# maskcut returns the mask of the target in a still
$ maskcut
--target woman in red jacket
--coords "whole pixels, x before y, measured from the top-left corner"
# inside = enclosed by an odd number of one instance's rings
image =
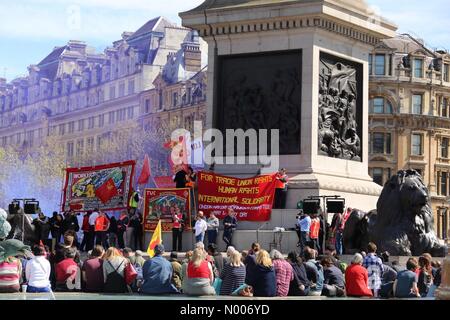
[[[368,273],[367,269],[362,266],[363,258],[361,254],[357,253],[353,257],[351,265],[347,268],[345,273],[346,289],[347,296],[360,297],[372,297],[372,291],[368,287]]]

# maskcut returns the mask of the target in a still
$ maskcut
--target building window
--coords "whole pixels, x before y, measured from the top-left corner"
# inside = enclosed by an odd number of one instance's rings
[[[146,99],[145,102],[145,113],[149,113],[150,111],[151,104],[151,100],[150,99]]]
[[[372,173],[372,177],[374,182],[382,186],[383,186],[383,168],[373,168]]]
[[[88,138],[87,139],[87,150],[90,154],[91,153],[94,151],[94,138],[92,137]]]
[[[414,77],[417,78],[423,78],[423,59],[414,59]]]
[[[374,133],[373,132],[371,141],[372,149],[372,153],[385,154],[391,154],[391,134],[389,133]]]
[[[444,64],[443,71],[443,80],[446,82],[450,82],[450,64]]]
[[[440,195],[443,196],[448,196],[448,173],[446,172],[441,172],[440,181]]]
[[[119,84],[119,97],[123,97],[125,94],[125,82],[124,84],[123,82]]]
[[[82,139],[77,141],[76,155],[78,156],[82,156],[84,151],[84,140]]]
[[[74,126],[74,121],[72,121],[68,123],[68,133],[71,134],[74,132],[74,128],[75,124]]]
[[[109,92],[109,99],[115,99],[115,86],[111,86]]]
[[[80,132],[84,130],[84,119],[82,119],[78,121],[78,131]]]
[[[411,154],[414,155],[422,155],[423,151],[423,135],[421,134],[413,134],[411,135],[412,141],[412,150]]]
[[[423,96],[418,94],[414,94],[412,98],[412,113],[415,114],[422,114],[422,106]]]
[[[159,108],[160,110],[163,109],[163,105],[164,103],[163,98],[163,94],[162,90],[159,90]]]
[[[95,125],[95,118],[93,117],[89,117],[88,120],[88,129],[93,129]]]
[[[116,112],[112,111],[110,112],[109,113],[109,124],[114,124],[115,120],[115,113]]]
[[[101,150],[103,141],[103,138],[100,136],[98,136],[97,139],[97,150]]]
[[[178,105],[178,93],[176,92],[175,91],[172,95],[172,106],[175,107]]]
[[[130,80],[128,83],[128,95],[134,94],[135,90],[135,82],[134,80]]]
[[[449,140],[448,138],[442,138],[441,143],[441,157],[444,158],[448,158],[448,154]]]
[[[132,119],[134,116],[134,107],[129,107],[127,110],[127,115],[128,119]]]
[[[441,97],[441,116],[443,117],[447,117],[448,115],[448,99],[446,98]]]
[[[73,157],[74,153],[74,146],[73,142],[68,142],[67,145],[67,156],[69,157]]]
[[[59,130],[59,135],[63,136],[65,133],[65,124],[60,124],[59,127],[58,132]]]
[[[21,133],[17,133],[16,136],[16,144],[19,145],[20,144],[22,140],[21,135]]]
[[[372,75],[373,73],[373,55],[371,54],[369,54],[369,75]]]
[[[102,114],[103,115],[99,115],[99,127],[103,127],[104,125],[104,115]]]
[[[376,54],[375,59],[375,75],[385,75],[385,72],[386,58],[384,54]]]
[[[372,100],[372,104],[373,108],[372,109],[374,114],[392,114],[392,106],[390,102],[386,99],[382,97],[377,97]]]

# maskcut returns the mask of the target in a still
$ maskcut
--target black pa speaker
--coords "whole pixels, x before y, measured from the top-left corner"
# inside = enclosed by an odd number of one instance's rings
[[[9,214],[18,214],[18,212],[20,208],[20,207],[19,203],[15,202],[11,202],[13,203],[9,204],[8,208]]]
[[[308,215],[318,214],[320,207],[320,200],[318,199],[307,199],[303,201],[303,212]]]
[[[24,206],[24,213],[27,214],[34,214],[38,211],[39,207],[39,202],[26,202]]]
[[[326,204],[327,206],[327,212],[330,213],[344,213],[345,203],[346,202],[342,199],[339,199],[335,200],[327,200]]]

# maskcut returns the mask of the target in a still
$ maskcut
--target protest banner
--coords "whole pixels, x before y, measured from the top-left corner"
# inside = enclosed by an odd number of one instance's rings
[[[190,188],[157,188],[159,189],[152,188],[148,189],[145,189],[144,198],[144,230],[153,233],[160,219],[162,223],[162,232],[168,232],[172,231],[173,221],[173,214],[180,212],[184,215],[184,231],[191,230],[191,223]]]
[[[62,210],[80,212],[99,209],[102,210],[118,210],[127,209],[130,194],[132,187],[132,181],[134,173],[135,161],[128,161],[126,162],[109,164],[91,167],[73,168],[67,168],[63,193]]]
[[[236,211],[238,220],[245,221],[269,221],[274,199],[276,179],[276,174],[268,175],[264,175],[243,179],[219,175],[209,172],[198,172],[198,210],[203,211],[207,216],[213,212],[219,219],[223,219],[226,215],[228,206],[232,208]]]

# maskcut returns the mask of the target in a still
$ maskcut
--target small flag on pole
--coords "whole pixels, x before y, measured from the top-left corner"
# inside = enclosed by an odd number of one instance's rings
[[[144,160],[143,167],[140,175],[138,179],[138,184],[141,185],[146,185],[148,182],[151,175],[151,171],[150,160],[147,154],[146,153]]]
[[[160,219],[157,226],[155,229],[148,247],[147,252],[151,258],[153,258],[155,254],[154,250],[157,245],[162,244],[162,232],[161,221]]]

